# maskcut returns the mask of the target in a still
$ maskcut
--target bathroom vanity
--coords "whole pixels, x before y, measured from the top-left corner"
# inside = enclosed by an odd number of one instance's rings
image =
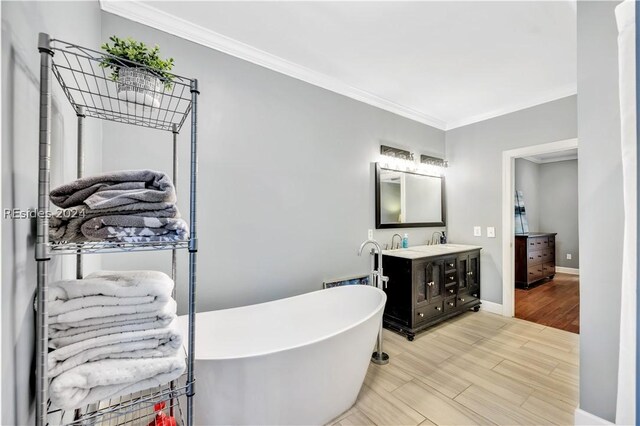
[[[407,336],[408,340],[412,341],[416,333],[426,328],[470,309],[478,310],[480,303],[480,246],[450,244],[410,247],[406,249],[390,250],[383,251],[383,264],[384,274],[389,277],[386,289],[387,301],[384,313],[384,327]]]

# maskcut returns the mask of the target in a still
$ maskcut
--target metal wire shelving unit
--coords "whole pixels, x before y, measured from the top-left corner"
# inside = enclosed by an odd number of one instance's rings
[[[197,80],[161,71],[139,64],[124,62],[113,56],[74,44],[50,38],[49,34],[39,33],[38,47],[40,58],[39,166],[38,185],[38,208],[35,255],[37,267],[36,324],[36,425],[43,426],[54,420],[57,424],[146,425],[154,419],[154,404],[164,402],[169,412],[180,424],[193,425],[193,398],[195,394],[195,376],[194,372],[197,239],[196,218],[197,146],[197,101],[199,93]],[[76,278],[83,279],[83,255],[95,253],[119,253],[135,251],[172,251],[172,279],[176,281],[177,249],[189,251],[188,268],[188,330],[186,356],[187,371],[180,378],[159,387],[68,411],[64,411],[52,406],[48,399],[49,378],[47,373],[48,343],[48,311],[47,306],[49,262],[54,255],[76,255]],[[178,166],[178,135],[184,124],[190,119],[190,183],[189,240],[178,242],[148,242],[140,243],[100,242],[76,243],[61,241],[49,241],[51,141],[51,87],[54,76],[77,115],[77,178],[84,175],[84,120],[89,117],[166,131],[172,133],[173,147],[173,181],[177,182]],[[135,67],[163,79],[170,77],[170,83],[158,91],[150,90],[160,102],[152,105],[119,98],[116,83],[101,63],[106,59],[122,68]],[[180,402],[186,403],[186,417]]]

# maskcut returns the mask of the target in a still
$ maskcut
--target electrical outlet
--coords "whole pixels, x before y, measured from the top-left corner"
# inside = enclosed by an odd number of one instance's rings
[[[474,226],[474,236],[479,237],[483,236],[482,235],[482,230],[481,226]]]
[[[368,237],[366,238],[370,239],[373,239],[373,229],[369,229],[368,232]]]
[[[490,238],[495,238],[495,227],[487,227],[487,237]]]
[[[569,260],[573,259],[572,258],[572,254],[568,253],[566,255],[566,259]]]

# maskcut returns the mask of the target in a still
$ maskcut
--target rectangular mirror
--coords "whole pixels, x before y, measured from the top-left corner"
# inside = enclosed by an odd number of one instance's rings
[[[445,202],[444,177],[383,168],[377,162],[376,167],[376,228],[428,227],[445,226]]]

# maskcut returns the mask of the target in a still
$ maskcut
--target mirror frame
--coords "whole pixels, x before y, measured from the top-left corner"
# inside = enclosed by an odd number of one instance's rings
[[[429,222],[393,223],[381,223],[380,200],[380,181],[381,169],[392,170],[392,169],[382,167],[379,163],[375,163],[375,222],[376,229],[406,228],[427,227],[442,227],[446,226],[446,213],[445,180],[444,176],[440,176],[441,182],[441,216],[442,220],[439,222]],[[427,176],[438,177],[432,175],[396,170],[398,172],[423,176]]]

